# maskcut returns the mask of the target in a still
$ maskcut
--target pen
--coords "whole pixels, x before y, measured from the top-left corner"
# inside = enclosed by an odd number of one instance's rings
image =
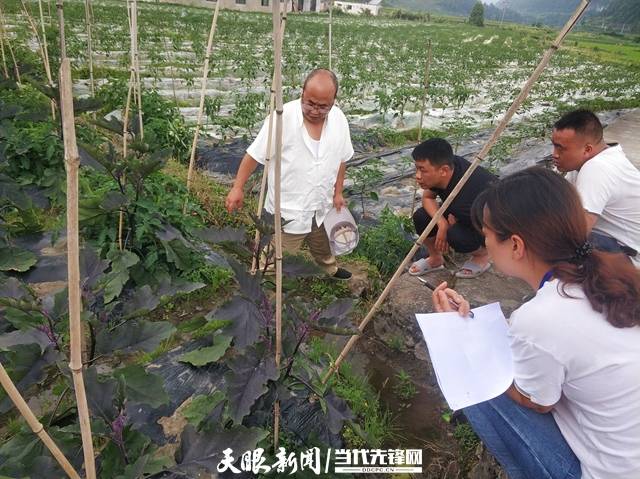
[[[426,280],[420,277],[417,277],[418,280],[423,283],[426,287],[432,291],[434,291],[435,287]],[[459,309],[460,305],[450,298],[448,298],[448,301],[451,307],[455,309],[456,311]],[[474,313],[470,310],[468,314],[471,318],[474,318]]]

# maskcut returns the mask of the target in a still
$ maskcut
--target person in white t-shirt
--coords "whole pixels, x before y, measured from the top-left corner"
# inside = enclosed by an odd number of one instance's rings
[[[627,254],[638,268],[640,265],[640,186],[640,172],[627,158],[619,144],[607,145],[604,140],[602,126],[597,116],[589,110],[577,110],[568,113],[555,123],[552,135],[554,165],[562,172],[567,172],[566,179],[577,187],[586,211],[588,228],[591,232],[590,240],[598,250],[617,252],[621,251]]]
[[[334,207],[339,210],[347,205],[343,197],[343,185],[345,173],[345,162],[351,158],[354,152],[351,141],[348,122],[342,111],[334,104],[338,89],[338,82],[334,73],[325,69],[316,69],[309,74],[304,82],[301,99],[286,103],[283,107],[283,141],[281,163],[281,217],[287,222],[283,228],[283,250],[294,254],[306,241],[316,262],[326,273],[335,278],[345,280],[351,277],[351,272],[338,267],[330,248],[323,222],[328,212]],[[255,140],[249,147],[240,164],[233,186],[226,199],[225,206],[230,213],[242,207],[244,198],[244,185],[257,166],[266,162],[269,131],[267,119]],[[269,161],[268,188],[265,206],[266,211],[274,213],[274,161]],[[275,155],[275,128],[273,128],[270,159]]]
[[[640,274],[621,253],[607,253],[594,250],[587,239],[587,223],[577,191],[558,174],[536,167],[508,176],[481,194],[473,205],[475,224],[481,225],[487,249],[497,269],[508,275],[524,280],[537,292],[535,297],[516,310],[508,321],[514,368],[514,381],[507,391],[496,398],[464,409],[464,413],[473,428],[504,468],[511,479],[533,478],[640,479]],[[435,311],[451,311],[450,299],[458,304],[460,314],[467,316],[470,304],[444,282],[433,293]]]

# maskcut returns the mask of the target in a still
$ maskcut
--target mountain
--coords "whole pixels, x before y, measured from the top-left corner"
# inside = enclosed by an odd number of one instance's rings
[[[637,0],[611,0],[608,6],[595,15],[590,19],[590,23],[595,26],[604,26],[618,32],[622,31],[627,32],[640,32],[640,6]]]
[[[483,0],[485,7],[485,19],[500,20],[530,24],[539,23],[554,26],[559,26],[564,24],[579,5],[581,0]],[[584,23],[596,29],[631,32],[640,32],[640,0],[592,0],[585,15]],[[477,0],[384,0],[384,5],[390,7],[418,11],[427,11],[437,13],[467,17]]]
[[[390,7],[418,11],[427,11],[437,13],[467,17],[477,0],[384,0],[384,5]],[[524,23],[529,20],[518,13],[515,9],[509,8],[504,9],[502,6],[490,4],[485,1],[485,19],[498,20],[502,19],[504,14],[504,20],[509,21]]]
[[[567,0],[563,1],[553,0],[501,0],[497,6],[506,6],[515,11],[532,23],[541,23],[549,25],[559,25],[564,24],[569,17],[579,5],[581,0]],[[600,12],[607,8],[612,0],[592,0],[586,12],[586,16],[591,16]],[[637,0],[631,0],[631,2],[637,2]]]

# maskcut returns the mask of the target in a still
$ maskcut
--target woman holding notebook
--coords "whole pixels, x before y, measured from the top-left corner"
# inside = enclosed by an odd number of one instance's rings
[[[640,274],[625,256],[594,251],[587,240],[587,224],[578,194],[570,184],[553,172],[539,168],[531,168],[505,178],[483,193],[474,203],[475,223],[483,230],[488,251],[497,269],[508,275],[522,279],[537,291],[535,297],[516,310],[508,320],[515,375],[514,382],[505,393],[494,399],[463,409],[469,422],[512,479],[529,478],[599,478],[640,479]],[[444,283],[433,292],[434,306],[437,312],[452,311],[451,300],[460,305],[459,312],[466,316],[470,303]]]

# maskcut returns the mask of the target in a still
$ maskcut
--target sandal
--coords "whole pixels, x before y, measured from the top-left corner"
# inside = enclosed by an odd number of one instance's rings
[[[490,269],[491,263],[481,266],[468,260],[463,265],[455,274],[456,278],[472,279],[477,277],[481,275],[485,272]]]
[[[440,265],[435,267],[430,266],[428,262],[427,258],[423,258],[414,262],[408,270],[408,273],[412,276],[420,276],[428,272],[437,270],[444,269],[444,265]]]

